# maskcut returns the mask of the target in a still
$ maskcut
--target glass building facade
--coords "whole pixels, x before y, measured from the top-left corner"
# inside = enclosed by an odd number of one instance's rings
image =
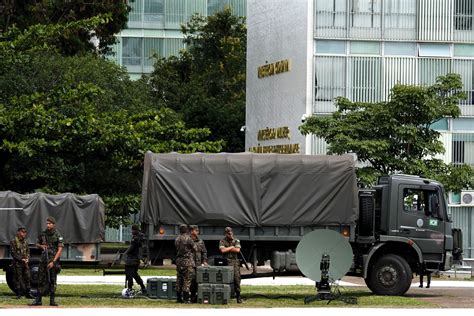
[[[459,164],[467,163],[474,167],[474,0],[314,0],[314,93],[313,112],[317,115],[324,115],[333,112],[335,108],[333,100],[338,96],[343,96],[353,101],[374,102],[388,99],[390,90],[395,83],[419,85],[429,85],[434,83],[437,76],[449,73],[457,73],[461,75],[467,99],[460,104],[461,117],[457,119],[446,118],[432,126],[440,132],[446,151],[441,157],[447,163]],[[466,234],[465,256],[473,257],[473,249],[474,205],[466,205],[458,194],[449,194],[450,211],[455,222]],[[313,137],[311,153],[316,154],[325,154],[327,146],[323,140]]]
[[[132,78],[138,78],[144,73],[150,73],[153,69],[153,60],[152,56],[167,57],[174,55],[178,55],[179,51],[185,46],[182,41],[183,37],[180,31],[181,24],[185,23],[196,13],[204,16],[211,15],[227,6],[231,8],[234,14],[241,16],[246,16],[246,0],[135,0],[129,4],[133,8],[129,15],[129,21],[126,29],[117,35],[118,41],[114,48],[115,55],[113,57],[117,63],[126,67]]]

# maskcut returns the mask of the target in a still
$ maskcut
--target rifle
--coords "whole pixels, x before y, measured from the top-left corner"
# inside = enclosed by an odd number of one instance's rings
[[[50,269],[48,268],[49,262],[49,257],[47,244],[46,239],[46,238],[43,234],[42,239],[42,243],[46,246],[43,251],[43,255],[45,256],[46,266],[47,275],[48,279],[48,292],[50,292],[51,286],[51,280]]]

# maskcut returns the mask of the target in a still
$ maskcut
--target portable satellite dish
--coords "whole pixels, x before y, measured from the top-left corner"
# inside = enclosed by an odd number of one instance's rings
[[[305,298],[305,303],[313,300],[326,299],[332,299],[329,282],[331,280],[336,280],[342,278],[350,268],[352,264],[353,254],[352,249],[348,241],[339,233],[335,231],[319,229],[321,230],[315,230],[305,235],[298,244],[296,251],[296,259],[298,267],[305,276],[316,282],[316,286],[318,290],[318,295],[313,298]]]

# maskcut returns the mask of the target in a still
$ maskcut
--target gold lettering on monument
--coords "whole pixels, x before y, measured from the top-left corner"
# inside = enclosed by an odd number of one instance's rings
[[[290,139],[290,131],[289,127],[284,126],[286,127],[268,128],[262,129],[258,131],[257,139],[260,141],[275,139],[281,139],[285,138]]]
[[[263,78],[290,71],[290,62],[289,58],[284,60],[276,61],[276,62],[259,66],[257,70],[258,72],[258,78]]]
[[[298,143],[294,144],[273,145],[265,146],[260,146],[250,147],[249,150],[250,152],[259,153],[269,153],[290,154],[295,154],[300,152],[300,148]]]

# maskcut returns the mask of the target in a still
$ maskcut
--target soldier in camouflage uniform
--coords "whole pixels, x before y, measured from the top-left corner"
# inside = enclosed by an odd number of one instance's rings
[[[196,246],[188,232],[188,226],[184,224],[179,226],[180,234],[175,240],[176,256],[177,281],[176,285],[177,295],[177,302],[191,303],[190,290],[195,265],[194,258],[194,254],[196,251]]]
[[[234,238],[232,228],[227,226],[224,231],[226,237],[220,241],[219,245],[219,249],[223,256],[227,258],[229,266],[233,266],[234,270],[234,283],[237,303],[242,303],[240,292],[241,292],[240,285],[241,281],[240,270],[240,264],[239,255],[241,248],[240,241]]]
[[[18,300],[24,294],[28,298],[32,298],[30,292],[31,288],[30,283],[30,274],[29,265],[30,253],[28,243],[26,239],[27,234],[27,230],[24,226],[20,226],[17,231],[16,236],[11,240],[10,245],[10,249],[11,255],[13,259],[12,266],[14,277],[15,290]]]
[[[142,295],[147,295],[147,291],[143,281],[138,272],[141,257],[140,251],[145,241],[144,235],[140,231],[139,225],[134,224],[132,227],[132,237],[129,248],[125,252],[126,257],[125,264],[125,268],[126,280],[128,289],[133,290],[133,278],[138,283],[141,288]]]
[[[199,227],[196,225],[191,225],[190,228],[191,232],[191,236],[196,246],[196,250],[194,254],[195,267],[191,287],[191,297],[193,302],[197,302],[197,289],[198,289],[196,277],[197,277],[197,273],[196,269],[200,266],[208,266],[207,259],[207,250],[203,240],[199,238]]]
[[[63,242],[63,238],[59,232],[55,229],[56,223],[55,217],[47,217],[47,228],[37,237],[37,247],[42,250],[42,253],[39,266],[38,277],[38,294],[34,302],[29,305],[34,306],[42,305],[42,296],[49,293],[50,297],[50,306],[59,306],[55,301],[55,294],[57,286],[57,275],[60,270],[60,257],[64,246]]]

